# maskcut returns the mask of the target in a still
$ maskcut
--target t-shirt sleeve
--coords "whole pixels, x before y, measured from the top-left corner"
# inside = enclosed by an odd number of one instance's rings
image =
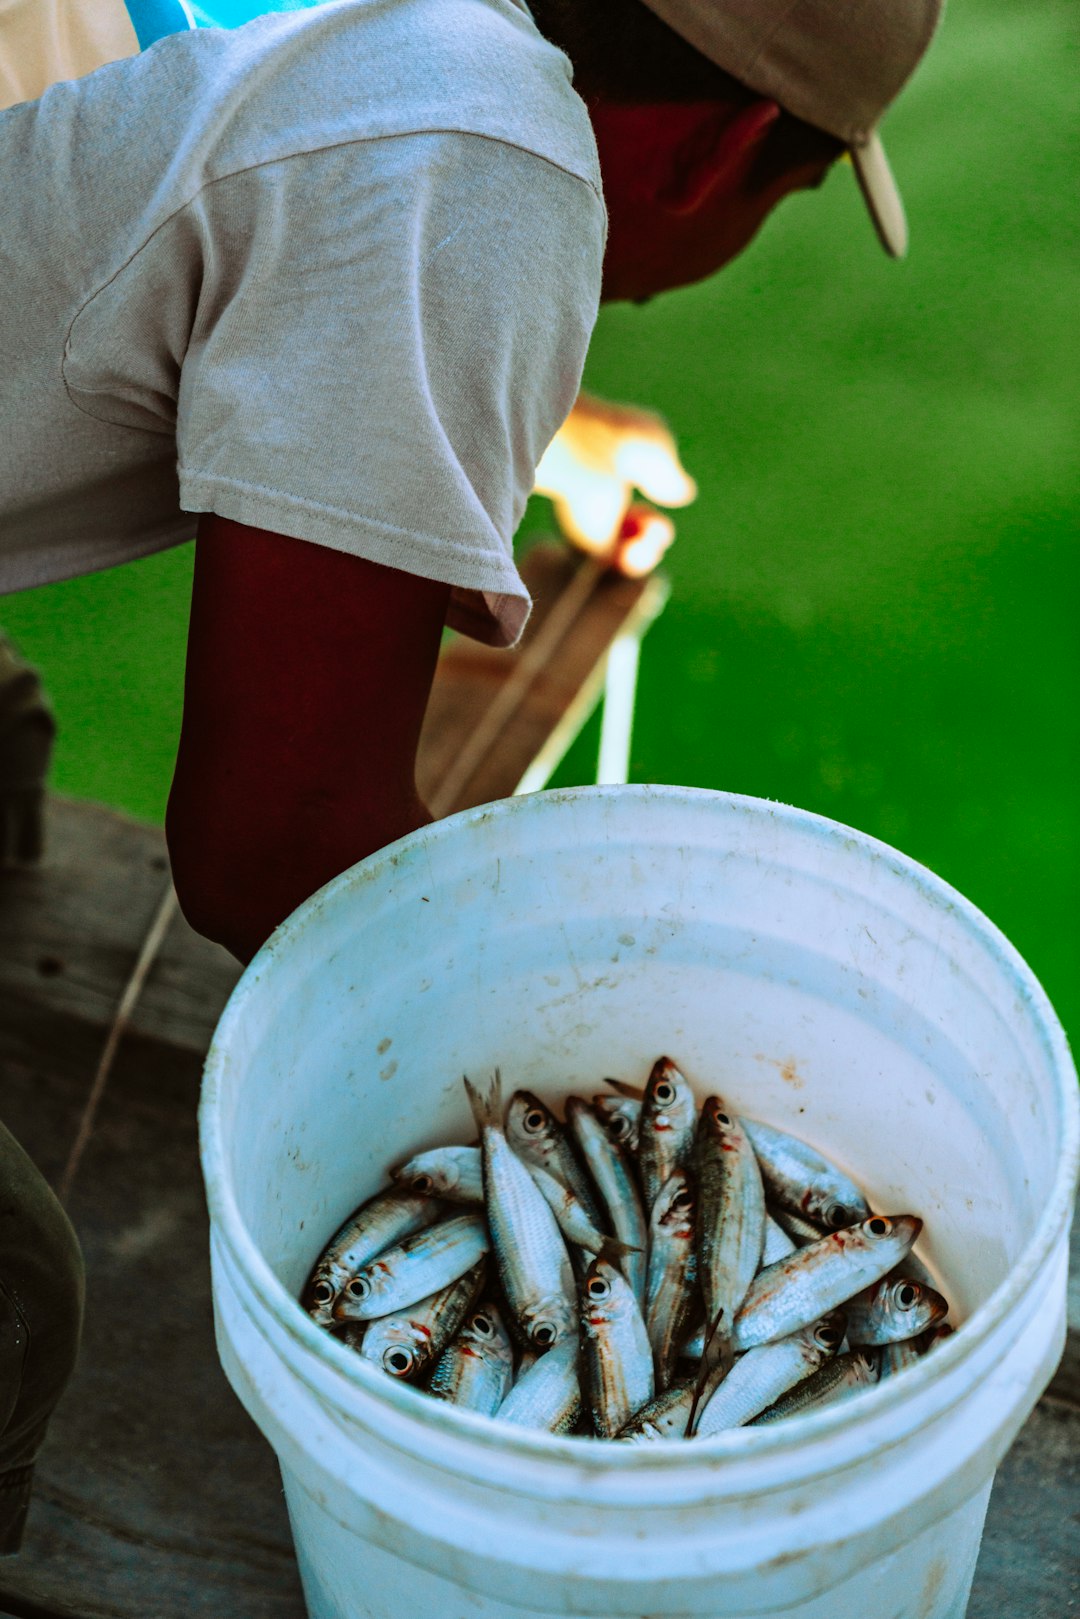
[[[588,183],[533,154],[491,138],[454,133],[427,133],[358,142],[259,166],[214,183],[185,212],[185,250],[200,255],[199,285],[180,373],[177,430],[181,506],[326,545],[452,585],[450,624],[477,639],[501,646],[516,639],[528,613],[528,596],[512,560],[512,538],[532,486],[536,464],[573,403],[598,303],[604,235],[603,203]]]

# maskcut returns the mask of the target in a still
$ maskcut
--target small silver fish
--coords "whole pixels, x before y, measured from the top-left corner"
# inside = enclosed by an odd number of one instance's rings
[[[654,1357],[656,1388],[663,1391],[668,1385],[698,1302],[698,1260],[695,1245],[695,1197],[686,1170],[676,1170],[661,1190],[655,1202],[650,1220],[645,1311],[646,1326]]]
[[[796,1245],[778,1223],[767,1213],[765,1219],[765,1240],[760,1269],[763,1269],[794,1252]],[[704,1345],[709,1326],[702,1321],[684,1344],[680,1352],[680,1358],[687,1360],[700,1360],[704,1352]]]
[[[486,1263],[482,1258],[460,1278],[409,1307],[369,1322],[359,1346],[360,1356],[378,1366],[389,1375],[404,1380],[415,1380],[433,1365],[457,1331],[483,1285]]]
[[[447,1146],[420,1153],[390,1171],[391,1179],[423,1197],[437,1197],[456,1203],[479,1206],[483,1204],[482,1156],[479,1148],[471,1146]]]
[[[596,1434],[602,1438],[613,1438],[637,1410],[653,1398],[655,1390],[653,1357],[645,1322],[633,1291],[617,1267],[598,1257],[589,1266],[581,1290],[582,1354],[588,1400]]]
[[[591,1254],[604,1254],[621,1262],[622,1256],[630,1253],[630,1249],[616,1238],[609,1237],[597,1230],[590,1220],[587,1212],[571,1190],[540,1166],[534,1164],[528,1166],[533,1178],[555,1216],[561,1231],[566,1239]]]
[[[641,1304],[644,1300],[648,1227],[637,1186],[632,1162],[627,1151],[608,1134],[596,1109],[578,1097],[570,1096],[566,1105],[567,1125],[586,1163],[605,1205],[616,1236],[627,1248],[619,1265]]]
[[[619,1440],[642,1442],[664,1439],[681,1439],[686,1437],[686,1429],[695,1393],[696,1379],[691,1377],[678,1380],[656,1396],[636,1413],[615,1437]]]
[[[833,1232],[758,1273],[752,1282],[732,1328],[731,1344],[739,1352],[789,1335],[816,1320],[883,1276],[906,1255],[922,1227],[921,1219],[907,1214],[889,1217],[878,1214],[844,1230]]]
[[[559,1434],[570,1433],[578,1422],[583,1404],[579,1375],[579,1341],[575,1331],[565,1335],[518,1378],[496,1413],[498,1419],[519,1426]]]
[[[488,1299],[471,1313],[452,1342],[444,1349],[428,1385],[429,1391],[434,1397],[486,1415],[494,1415],[510,1390],[513,1380],[513,1348],[498,1308]]]
[[[465,1085],[482,1139],[486,1213],[501,1283],[519,1335],[536,1350],[549,1350],[562,1336],[576,1332],[576,1292],[570,1259],[555,1217],[523,1161],[512,1148],[502,1127],[500,1078],[497,1071],[489,1091],[484,1095],[466,1078]]]
[[[764,1244],[760,1268],[764,1268],[791,1254],[798,1246],[783,1227],[766,1212]]]
[[[638,1147],[641,1100],[620,1095],[612,1096],[601,1092],[592,1097],[592,1103],[611,1140],[635,1155]]]
[[[896,1375],[914,1365],[939,1342],[954,1330],[948,1322],[940,1321],[916,1338],[883,1345],[879,1352],[879,1374],[881,1378]]]
[[[395,1188],[377,1194],[354,1211],[338,1230],[317,1259],[301,1294],[301,1304],[317,1323],[328,1328],[333,1326],[333,1306],[345,1285],[365,1265],[380,1252],[443,1218],[443,1210],[429,1198],[407,1193]]]
[[[792,1387],[810,1375],[838,1350],[845,1334],[842,1313],[832,1312],[820,1320],[806,1324],[790,1335],[756,1347],[741,1355],[705,1405],[697,1420],[695,1437],[704,1438],[726,1429],[746,1424],[776,1402]]]
[[[940,1293],[906,1277],[885,1277],[845,1302],[848,1340],[853,1345],[881,1345],[913,1338],[943,1318],[948,1310],[948,1302]]]
[[[916,1364],[921,1357],[921,1351],[917,1339],[899,1341],[882,1347],[879,1354],[879,1377],[883,1379],[894,1376]]]
[[[753,1147],[738,1117],[719,1096],[710,1095],[702,1106],[694,1145],[694,1165],[698,1184],[697,1229],[701,1284],[707,1321],[713,1321],[722,1310],[722,1322],[731,1324],[760,1266],[764,1243],[765,1217],[764,1190]]]
[[[573,1193],[594,1228],[600,1228],[604,1222],[603,1214],[587,1174],[578,1162],[562,1125],[548,1107],[530,1091],[520,1090],[513,1094],[508,1105],[505,1132],[511,1147],[527,1163],[541,1168]]]
[[[775,1127],[744,1119],[744,1127],[753,1145],[769,1199],[784,1209],[831,1230],[851,1225],[868,1217],[871,1211],[861,1191],[847,1175],[823,1155],[798,1138]]]
[[[661,1056],[652,1067],[642,1106],[637,1160],[642,1184],[645,1211],[649,1216],[660,1189],[676,1169],[690,1167],[697,1111],[695,1098],[689,1083],[669,1057]]]
[[[826,1404],[837,1403],[866,1388],[873,1386],[878,1380],[877,1357],[862,1350],[853,1350],[835,1356],[803,1381],[799,1382],[776,1402],[751,1421],[752,1426],[764,1425]]]
[[[767,1213],[789,1238],[794,1246],[801,1247],[817,1241],[828,1232],[826,1228],[775,1204],[767,1202]]]
[[[334,1320],[369,1320],[403,1309],[440,1290],[463,1275],[489,1250],[490,1240],[482,1214],[461,1215],[414,1234],[367,1264],[350,1279],[334,1304]]]

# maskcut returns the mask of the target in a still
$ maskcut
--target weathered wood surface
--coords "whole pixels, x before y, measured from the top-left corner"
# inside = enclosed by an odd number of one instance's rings
[[[556,762],[601,697],[607,652],[618,635],[643,633],[665,604],[668,588],[660,576],[628,581],[582,561],[562,546],[540,544],[528,553],[520,569],[535,604],[520,644],[510,651],[493,649],[465,639],[455,639],[443,651],[420,742],[417,773],[420,795],[438,816],[514,794],[535,759],[554,742]]]
[[[0,873],[0,1020],[4,1055],[81,1077],[92,1071],[116,1009],[118,996],[170,879],[162,834],[155,829],[90,805],[74,806],[54,798],[49,801],[48,844],[43,866]],[[183,1073],[201,1061],[220,1008],[239,972],[230,955],[196,936],[178,917],[169,931],[134,1014],[130,1038],[121,1055],[121,1066],[137,1068],[142,1047],[152,1048],[156,1061]]]
[[[0,1562],[0,1618],[21,1619],[304,1619],[274,1457],[225,1384],[213,1347],[205,1209],[196,1152],[195,1108],[202,1052],[237,973],[235,963],[175,920],[113,1071],[68,1205],[86,1251],[90,1298],[82,1359],[44,1448],[23,1556]],[[0,1110],[51,1179],[58,1180],[76,1132],[106,1029],[166,879],[162,834],[97,808],[52,801],[46,862],[36,871],[0,875]],[[1068,1361],[998,1473],[968,1619],[1059,1619],[1080,1612],[1075,1542],[1080,1411],[1068,1393],[1077,1387],[1076,1316]]]
[[[239,968],[175,918],[110,1077],[68,1205],[86,1255],[89,1297],[81,1362],[42,1456],[24,1554],[0,1563],[0,1608],[99,1619],[180,1619],[184,1614],[216,1619],[296,1619],[303,1611],[274,1458],[224,1382],[213,1345],[205,1205],[197,1155],[195,1112],[204,1049]],[[51,801],[46,861],[39,870],[0,874],[0,1081],[3,1116],[55,1185],[62,1174],[113,1012],[167,878],[162,834],[102,810]]]

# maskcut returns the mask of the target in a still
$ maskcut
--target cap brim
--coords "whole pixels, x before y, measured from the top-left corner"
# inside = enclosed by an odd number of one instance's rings
[[[900,259],[906,255],[908,244],[908,232],[906,218],[900,195],[877,133],[872,133],[864,143],[850,147],[850,156],[861,191],[884,249],[892,257]]]

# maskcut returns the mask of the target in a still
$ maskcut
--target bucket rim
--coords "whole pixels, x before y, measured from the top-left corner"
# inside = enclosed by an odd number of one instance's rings
[[[815,812],[761,798],[711,789],[658,784],[558,788],[482,804],[422,827],[356,863],[311,896],[280,924],[242,973],[219,1020],[205,1064],[199,1121],[203,1173],[214,1236],[256,1300],[301,1354],[289,1364],[314,1393],[346,1409],[360,1396],[398,1418],[394,1442],[409,1450],[405,1429],[416,1428],[415,1452],[428,1454],[433,1426],[482,1448],[568,1462],[590,1474],[659,1471],[786,1452],[812,1441],[830,1439],[863,1420],[921,1400],[938,1383],[943,1390],[956,1380],[948,1376],[989,1338],[1041,1273],[1071,1216],[1080,1161],[1080,1100],[1076,1074],[1065,1033],[1037,977],[1000,929],[962,893],[924,865],[869,834]],[[945,903],[1020,994],[1044,1049],[1058,1104],[1059,1148],[1053,1184],[1030,1236],[1005,1278],[961,1326],[901,1378],[886,1379],[852,1399],[761,1428],[731,1430],[695,1442],[691,1459],[684,1440],[661,1440],[645,1445],[596,1445],[593,1441],[516,1429],[436,1401],[368,1366],[311,1320],[274,1273],[247,1230],[227,1174],[228,1151],[221,1128],[221,1103],[230,1033],[292,939],[322,909],[363,882],[375,882],[413,849],[457,838],[475,824],[522,815],[555,812],[559,805],[616,796],[634,803],[723,809],[771,818],[789,830],[874,856],[933,903]],[[963,1397],[959,1388],[942,1401],[942,1410]]]

